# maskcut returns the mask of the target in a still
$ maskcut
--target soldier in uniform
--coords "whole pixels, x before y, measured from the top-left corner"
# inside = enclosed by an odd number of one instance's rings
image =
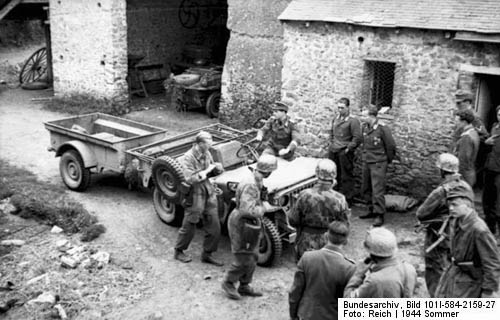
[[[485,220],[491,231],[494,235],[498,230],[497,238],[499,242],[500,239],[500,104],[496,109],[497,122],[493,126],[491,130],[491,136],[484,142],[491,147],[491,150],[487,157],[485,165],[484,180],[484,188],[482,197],[483,209],[484,207]]]
[[[326,243],[324,234],[328,229],[328,225],[333,221],[342,221],[349,224],[350,210],[344,196],[340,193],[332,189],[335,183],[336,173],[336,167],[334,162],[328,159],[323,159],[318,162],[316,169],[316,175],[318,182],[312,188],[304,190],[299,194],[296,204],[289,217],[290,224],[298,229],[295,244],[297,262],[300,259],[305,251],[321,249]]]
[[[457,107],[457,111],[469,110],[473,112],[474,117],[471,123],[478,133],[481,141],[483,141],[488,137],[488,133],[481,119],[475,114],[472,102],[473,96],[470,92],[467,92],[462,90],[458,90],[455,95],[456,99]],[[458,141],[464,129],[457,126],[454,131],[453,138],[454,142]]]
[[[261,223],[261,219],[266,211],[266,206],[269,203],[261,201],[261,191],[263,187],[263,179],[267,178],[277,167],[277,160],[275,156],[265,154],[258,159],[255,170],[253,172],[253,180],[239,183],[236,192],[236,207],[229,216],[228,226],[231,243],[231,248],[234,258],[233,262],[228,271],[222,284],[222,288],[230,299],[239,300],[242,295],[255,297],[262,296],[262,293],[255,291],[250,285],[256,265],[259,240],[260,233],[262,228]],[[236,291],[235,284],[239,282],[240,284]]]
[[[395,235],[387,229],[382,227],[376,227],[368,231],[364,245],[370,256],[364,260],[357,264],[355,272],[344,290],[344,298],[412,298],[414,292],[417,278],[415,269],[412,265],[400,260],[396,257],[397,247],[397,241]]]
[[[416,212],[416,216],[422,223],[426,225],[425,248],[425,279],[428,291],[431,297],[435,297],[435,291],[440,278],[442,274],[448,265],[449,242],[445,241],[444,234],[445,228],[449,218],[449,212],[446,200],[446,189],[454,185],[467,184],[458,172],[459,170],[459,160],[454,155],[447,153],[442,153],[438,158],[436,164],[440,171],[443,181],[437,188],[432,191]],[[434,247],[429,249],[432,245]]]
[[[384,216],[386,212],[385,200],[386,178],[387,167],[392,161],[396,153],[396,146],[393,137],[389,128],[383,125],[378,122],[378,109],[374,106],[370,106],[367,112],[367,116],[363,120],[364,124],[362,129],[363,135],[363,149],[362,192],[369,204],[368,213],[359,217],[363,219],[376,217],[373,226],[381,226],[384,222]]]
[[[202,262],[213,264],[221,267],[223,264],[214,258],[211,254],[217,250],[220,234],[220,225],[215,190],[208,178],[222,173],[224,167],[219,163],[215,163],[209,151],[212,144],[212,136],[207,132],[201,131],[196,137],[194,145],[180,160],[183,167],[186,182],[191,185],[191,190],[185,205],[185,213],[181,227],[179,231],[175,249],[174,258],[185,263],[189,262],[193,259],[182,251],[187,249],[194,236],[196,228],[196,224],[202,219],[205,233],[201,258]]]
[[[354,152],[361,142],[362,138],[361,128],[359,120],[351,115],[349,111],[350,100],[346,98],[342,98],[337,101],[338,115],[333,119],[330,137],[330,142],[328,157],[335,162],[338,170],[339,182],[339,189],[346,197],[348,203],[351,203],[354,196],[355,182],[353,174],[354,162]]]
[[[471,187],[474,187],[476,180],[476,160],[479,148],[480,139],[477,130],[473,127],[472,122],[474,118],[474,113],[470,110],[457,111],[457,125],[462,131],[455,148],[455,153],[459,160],[459,171],[460,173]]]
[[[353,261],[345,257],[341,247],[346,244],[349,232],[349,223],[338,221],[334,221],[328,226],[328,231],[325,235],[329,242],[320,250],[305,252],[298,263],[294,278],[293,284],[289,293],[289,306],[290,318],[293,320],[334,320],[338,319],[338,298],[342,298],[344,289],[355,270],[355,265]]]
[[[281,157],[284,159],[289,160],[293,158],[295,150],[299,143],[299,131],[295,124],[290,120],[287,114],[288,110],[288,106],[282,102],[276,102],[273,108],[273,116],[269,118],[263,127],[259,131],[256,138],[257,141],[262,141],[265,135],[269,133],[270,137],[266,147],[263,152],[263,154],[269,154]]]
[[[474,195],[471,187],[465,183],[454,186],[447,190],[447,201],[451,217],[449,230],[450,242],[449,266],[442,275],[436,290],[436,297],[441,298],[491,298],[499,288],[500,274],[500,257],[494,237],[484,221],[478,215],[474,208]]]

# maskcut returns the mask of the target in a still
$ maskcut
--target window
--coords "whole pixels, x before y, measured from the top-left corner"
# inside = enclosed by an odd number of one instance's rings
[[[366,60],[364,78],[363,76],[362,95],[362,102],[367,105],[370,104],[375,105],[379,108],[384,107],[392,107],[394,83],[395,63],[391,62],[376,61]]]

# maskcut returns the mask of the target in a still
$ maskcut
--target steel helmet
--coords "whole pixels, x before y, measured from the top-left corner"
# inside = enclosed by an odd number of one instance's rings
[[[264,173],[269,173],[277,169],[277,160],[275,156],[268,154],[264,154],[259,157],[259,158],[257,162],[256,169],[257,170]]]
[[[394,233],[387,229],[383,227],[377,227],[368,231],[368,233],[364,242],[364,245],[367,251],[371,254],[380,257],[390,257],[394,255],[397,251],[397,241]]]
[[[472,189],[468,183],[463,180],[458,180],[460,181],[453,182],[449,184],[445,187],[446,193],[446,199],[449,200],[453,198],[461,197],[469,199],[473,204],[474,202],[474,194]]]
[[[335,181],[336,176],[337,174],[337,170],[336,165],[332,160],[328,159],[321,159],[318,163],[316,167],[316,177],[321,180],[324,180]]]
[[[436,160],[436,165],[439,169],[452,173],[458,173],[459,169],[459,159],[455,156],[449,153],[444,153],[439,155],[437,161]]]

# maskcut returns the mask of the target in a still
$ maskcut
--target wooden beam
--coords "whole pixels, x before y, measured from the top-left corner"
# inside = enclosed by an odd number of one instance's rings
[[[461,64],[459,70],[463,71],[480,74],[495,75],[500,75],[500,67],[477,66],[465,64]]]
[[[48,4],[50,2],[47,0],[24,0],[20,1],[23,3],[34,4],[41,3],[39,4],[44,4],[44,3]]]
[[[15,7],[20,3],[21,3],[22,0],[12,0],[4,6],[0,11],[0,20],[1,20]]]

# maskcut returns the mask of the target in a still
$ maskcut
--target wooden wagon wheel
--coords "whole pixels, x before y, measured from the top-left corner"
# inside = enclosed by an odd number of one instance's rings
[[[34,82],[40,79],[46,75],[47,69],[47,56],[46,47],[39,49],[32,54],[28,59],[24,65],[19,76],[19,80],[21,84],[25,83]]]
[[[178,12],[178,16],[182,26],[186,28],[194,28],[198,23],[200,16],[199,4],[197,2],[190,0],[183,0],[180,5]]]

